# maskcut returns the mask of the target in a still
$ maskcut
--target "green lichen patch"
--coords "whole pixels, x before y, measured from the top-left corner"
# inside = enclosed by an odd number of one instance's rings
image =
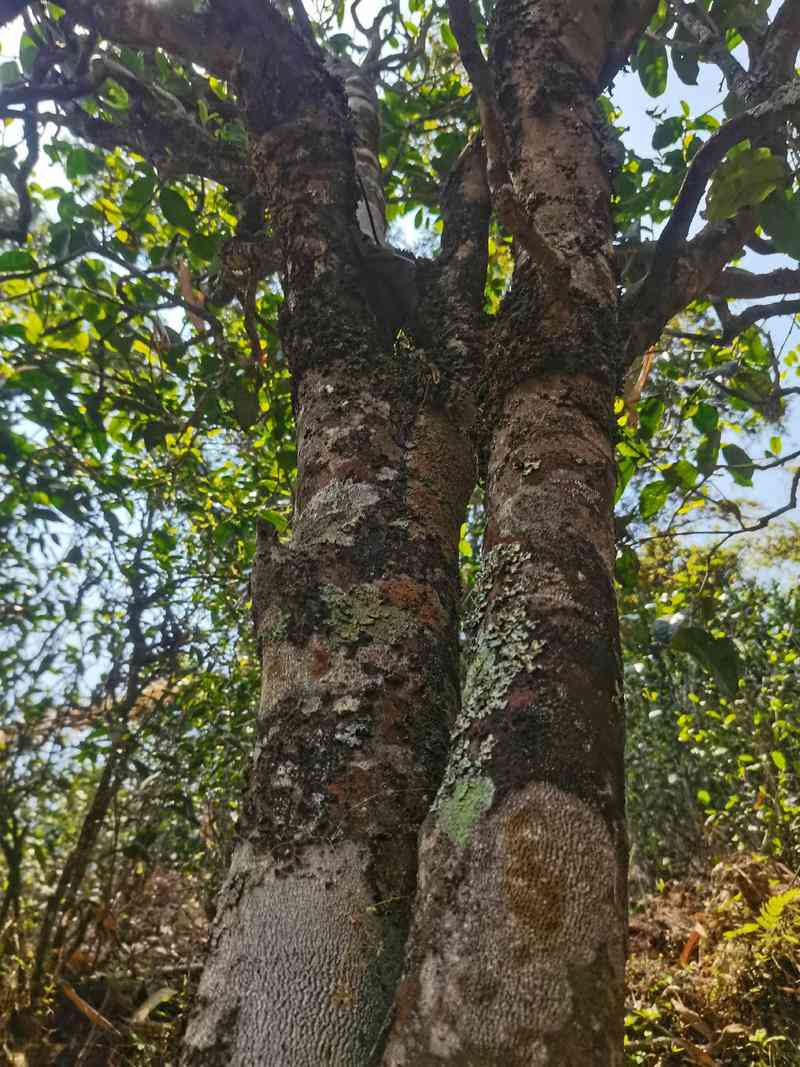
[[[495,790],[493,782],[488,777],[465,779],[456,785],[451,794],[440,802],[440,822],[445,832],[456,845],[463,847],[468,843],[472,830],[482,815],[491,805]]]
[[[393,643],[403,639],[409,635],[412,629],[412,617],[404,610],[386,601],[381,591],[373,585],[367,584],[357,586],[346,592],[332,585],[323,586],[322,595],[329,609],[332,626],[340,639],[346,642],[354,642],[367,635],[374,641]]]

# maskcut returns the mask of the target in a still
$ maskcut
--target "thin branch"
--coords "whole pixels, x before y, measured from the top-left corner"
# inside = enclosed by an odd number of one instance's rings
[[[729,344],[735,337],[757,322],[785,315],[800,315],[800,299],[793,300],[785,300],[769,304],[752,305],[738,315],[732,317],[721,341],[723,345]]]
[[[743,245],[755,228],[755,215],[752,208],[744,208],[734,218],[707,225],[691,240],[679,248],[670,266],[670,274],[665,284],[657,287],[648,285],[651,274],[629,288],[623,298],[621,310],[622,325],[627,337],[620,370],[623,374],[629,365],[657,341],[667,323],[693,300],[707,292],[727,263],[739,254]]]
[[[18,198],[18,211],[16,220],[12,224],[0,225],[0,239],[8,239],[15,240],[21,244],[25,241],[32,221],[33,207],[27,182],[39,156],[39,133],[36,109],[36,103],[32,108],[26,111],[22,117],[24,134],[27,150],[25,159],[18,167],[11,183]]]
[[[681,0],[674,0],[680,23],[696,42],[703,55],[720,69],[729,89],[735,89],[746,76],[746,72],[736,58],[728,49],[724,35],[705,11],[698,5],[690,5]]]
[[[732,537],[738,534],[763,530],[773,520],[797,507],[798,488],[800,487],[800,470],[793,475],[788,502],[784,505],[761,517],[750,525],[743,525],[738,529],[726,531],[712,530],[690,530],[684,532],[696,536],[722,534],[722,538],[715,548],[719,547]]]

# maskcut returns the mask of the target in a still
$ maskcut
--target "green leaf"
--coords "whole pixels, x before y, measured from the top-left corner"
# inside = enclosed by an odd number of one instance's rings
[[[717,169],[708,192],[705,216],[711,221],[720,221],[732,216],[743,207],[757,205],[769,197],[785,180],[784,163],[766,148],[741,150],[729,156]]]
[[[20,39],[19,52],[19,60],[23,70],[26,74],[30,74],[33,68],[34,63],[39,50],[35,43],[29,34],[24,33]]]
[[[639,405],[638,413],[639,417],[639,435],[649,441],[661,422],[665,407],[664,401],[659,397],[649,397]]]
[[[692,464],[685,460],[679,460],[663,471],[664,478],[672,485],[687,490],[692,488],[695,484],[697,480],[699,472]]]
[[[136,215],[142,212],[149,203],[154,193],[157,182],[155,176],[146,176],[135,179],[125,192],[122,199],[122,211],[127,216]]]
[[[284,515],[274,510],[267,510],[259,512],[259,517],[264,521],[269,523],[280,533],[285,532],[288,527],[288,523]]]
[[[16,61],[9,61],[0,64],[0,86],[5,86],[12,84],[21,80],[22,74]]]
[[[779,771],[785,772],[787,768],[787,763],[785,755],[780,750],[773,750],[770,754],[773,762]]]
[[[682,137],[684,125],[682,117],[670,117],[657,126],[652,139],[652,146],[655,150],[659,151],[678,140]]]
[[[712,674],[722,695],[729,699],[733,698],[738,690],[738,683],[741,672],[741,665],[736,647],[730,637],[714,638],[704,629],[691,625],[685,625],[677,629],[671,639],[670,646],[673,650],[687,653],[693,657],[701,666]]]
[[[0,272],[6,273],[25,272],[37,269],[38,265],[36,260],[30,253],[20,250],[13,250],[0,255]]]
[[[235,382],[229,390],[233,406],[235,418],[242,430],[248,430],[258,421],[260,414],[260,407],[257,392],[252,382],[245,377]]]
[[[737,484],[744,486],[751,486],[754,469],[753,461],[743,449],[737,445],[731,444],[723,447],[722,451],[731,476]]]
[[[700,402],[697,407],[697,411],[692,416],[692,420],[697,429],[704,434],[712,433],[717,427],[719,418],[719,414],[716,407],[705,402]]]
[[[618,583],[627,591],[634,589],[637,584],[640,565],[639,559],[635,551],[630,547],[626,547],[617,554],[615,566],[615,576]]]
[[[168,529],[163,527],[154,530],[152,534],[152,540],[157,551],[163,554],[168,554],[176,547],[177,541],[173,533]]]
[[[222,521],[215,526],[213,533],[213,539],[216,545],[223,546],[232,540],[237,532],[237,528],[233,523]]]
[[[778,250],[800,260],[800,198],[798,194],[793,195],[787,190],[778,189],[759,205],[758,221]]]
[[[217,252],[219,242],[217,237],[200,233],[193,233],[188,242],[190,250],[199,258],[208,261],[213,260]]]
[[[71,181],[93,174],[97,173],[104,168],[104,161],[99,155],[84,148],[79,147],[71,150],[67,158],[65,169],[66,176]]]
[[[349,34],[342,32],[328,36],[326,43],[332,49],[335,54],[342,55],[346,54],[347,50],[354,43]]]
[[[635,62],[642,86],[649,95],[654,98],[659,96],[666,90],[668,75],[668,64],[666,46],[645,37],[639,47]]]
[[[440,27],[442,39],[446,46],[454,52],[458,52],[458,47],[457,42],[447,22],[443,22]]]
[[[662,479],[651,482],[644,486],[639,495],[639,509],[642,519],[646,521],[654,517],[664,505],[669,495],[670,489],[669,483]]]
[[[164,216],[170,224],[189,233],[193,230],[195,223],[195,215],[183,195],[175,189],[165,186],[161,191],[159,198],[159,203]]]
[[[721,437],[721,432],[717,429],[703,437],[695,453],[696,464],[700,470],[704,475],[708,475],[712,474],[717,464]]]
[[[672,64],[679,79],[686,85],[697,85],[699,73],[699,63],[695,54],[688,54],[673,46],[671,52]]]

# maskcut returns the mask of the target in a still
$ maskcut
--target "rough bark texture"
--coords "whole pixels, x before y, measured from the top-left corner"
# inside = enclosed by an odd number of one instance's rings
[[[449,766],[422,839],[418,895],[407,963],[384,1063],[393,1067],[444,1063],[575,1066],[621,1064],[626,874],[623,786],[623,710],[613,577],[613,404],[617,334],[616,286],[612,264],[609,180],[601,162],[593,93],[603,59],[610,5],[525,4],[506,0],[497,7],[492,53],[516,194],[551,249],[546,261],[568,264],[561,274],[523,255],[496,328],[484,396],[492,437],[487,484],[488,517],[482,575],[472,598],[472,627],[462,711],[453,733]]]
[[[264,663],[258,739],[239,845],[219,904],[209,959],[185,1042],[186,1064],[364,1064],[380,1034],[400,972],[415,883],[417,832],[437,787],[446,760],[448,729],[459,705],[457,538],[474,477],[468,408],[462,420],[442,413],[438,372],[421,351],[390,347],[356,223],[357,188],[343,98],[333,85],[331,102],[309,99],[300,125],[266,131],[254,152],[259,180],[285,260],[287,297],[281,330],[293,372],[298,430],[298,479],[292,539],[286,545],[262,535],[254,571],[253,603]]]

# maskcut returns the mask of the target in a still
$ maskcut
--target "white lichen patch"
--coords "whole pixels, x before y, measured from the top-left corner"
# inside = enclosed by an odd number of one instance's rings
[[[315,1067],[323,1063],[352,1063],[353,1049],[361,1049],[361,1034],[377,1034],[386,1012],[385,1000],[373,974],[382,949],[380,920],[374,916],[374,898],[369,889],[364,855],[352,844],[305,848],[294,871],[276,872],[272,858],[244,842],[238,845],[221,897],[214,934],[216,950],[202,977],[195,1010],[187,1030],[186,1045],[200,1058],[204,1052],[218,1052],[219,1035],[224,1034],[226,1062],[235,1067],[257,1064]]]
[[[266,714],[291,691],[303,690],[309,686],[310,677],[307,662],[292,644],[280,643],[271,647],[265,661],[262,676],[260,707],[260,715]]]
[[[327,484],[313,496],[297,520],[294,541],[306,548],[314,544],[326,543],[340,545],[353,545],[355,529],[364,516],[380,499],[380,495],[375,488],[367,483],[335,480]]]

